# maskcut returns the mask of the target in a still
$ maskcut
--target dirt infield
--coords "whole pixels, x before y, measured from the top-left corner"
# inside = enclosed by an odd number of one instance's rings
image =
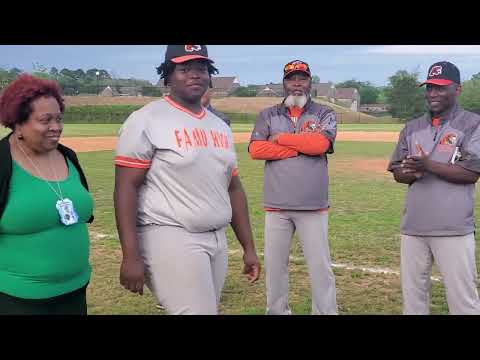
[[[111,150],[115,149],[117,141],[117,137],[64,137],[61,142],[62,144],[71,148],[77,152],[90,152],[107,150]]]
[[[346,131],[344,132],[338,132],[336,140],[339,141],[351,141],[374,142],[397,142],[399,134],[398,132],[376,132],[354,131]],[[234,139],[235,143],[245,143],[249,141],[251,134],[249,133],[234,133]]]
[[[77,152],[89,152],[96,151],[111,150],[115,148],[117,140],[116,137],[67,137],[62,139],[62,144],[72,148]],[[337,136],[337,141],[353,141],[376,142],[396,142],[398,139],[398,132],[362,132],[350,131],[348,132],[339,132]],[[249,141],[251,133],[233,133],[235,143],[245,143]]]
[[[339,141],[352,141],[373,142],[397,142],[399,137],[399,132],[376,132],[354,131],[346,131],[344,132],[338,132],[336,140]]]

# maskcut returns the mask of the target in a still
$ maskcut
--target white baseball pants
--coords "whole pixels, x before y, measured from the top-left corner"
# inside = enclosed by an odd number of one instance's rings
[[[265,219],[265,262],[267,305],[267,314],[276,315],[286,315],[291,314],[288,304],[288,267],[290,250],[294,233],[298,233],[309,272],[312,292],[312,314],[337,314],[336,291],[334,274],[331,268],[331,263],[328,239],[328,211],[267,211]]]
[[[444,281],[448,306],[450,314],[480,314],[480,302],[477,289],[477,272],[475,260],[475,239],[473,233],[463,236],[428,237],[401,235],[401,276],[403,300],[403,313],[407,315],[426,315],[430,313],[431,284],[431,272],[434,260]]]
[[[137,228],[140,251],[146,265],[146,284],[159,303],[163,305],[169,314],[181,314],[212,315],[217,314],[219,302],[227,271],[227,240],[224,228],[218,231],[202,233],[191,233],[180,227],[151,225],[138,227]]]

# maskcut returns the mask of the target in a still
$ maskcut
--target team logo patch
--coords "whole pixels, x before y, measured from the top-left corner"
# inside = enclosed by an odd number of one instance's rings
[[[201,45],[185,45],[185,51],[189,52],[193,52],[200,51],[201,49]]]
[[[317,124],[314,120],[308,120],[303,123],[301,128],[301,132],[312,132],[319,131],[319,128]]]
[[[428,76],[428,77],[432,77],[437,76],[442,74],[442,66],[437,66],[439,65],[432,67]]]
[[[455,145],[457,142],[457,135],[453,133],[448,133],[450,134],[446,134],[440,141],[439,144],[442,145]]]

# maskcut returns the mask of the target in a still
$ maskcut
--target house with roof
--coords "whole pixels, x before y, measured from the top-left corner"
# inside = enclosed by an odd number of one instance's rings
[[[331,82],[327,82],[329,83],[316,83],[312,84],[311,95],[313,97],[321,97],[328,101],[333,103],[335,100],[335,85]]]
[[[99,96],[105,97],[109,97],[118,96],[119,94],[117,90],[116,89],[109,86],[108,86],[102,90],[99,94]]]
[[[344,106],[349,107],[351,111],[359,112],[360,103],[360,95],[357,89],[353,88],[335,88],[335,103],[339,102]]]
[[[212,77],[212,85],[213,89],[212,93],[212,97],[225,97],[230,96],[239,86],[240,88],[240,83],[237,77],[232,76],[228,77]]]
[[[99,94],[99,96],[107,97],[122,96],[143,96],[141,87],[139,86],[122,86],[118,87],[112,86],[106,86]]]
[[[338,102],[345,106],[350,108],[350,110],[358,112],[360,105],[360,95],[357,89],[353,88],[336,88],[332,81],[327,83],[314,83],[311,87],[311,94],[312,98],[319,97],[329,102],[334,103]],[[284,97],[284,89],[282,84],[269,83],[269,84],[259,86],[256,95],[258,97]]]
[[[311,93],[311,97],[324,97],[328,101],[334,102],[335,86],[330,82],[328,83],[320,83],[312,84]],[[270,83],[265,85],[259,86],[257,92],[256,97],[284,97],[284,89],[283,84]]]
[[[284,95],[284,91],[283,84],[279,84],[272,83],[264,85],[258,87],[256,96],[259,97],[283,97]]]

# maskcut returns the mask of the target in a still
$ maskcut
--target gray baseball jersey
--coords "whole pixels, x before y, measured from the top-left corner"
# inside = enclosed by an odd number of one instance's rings
[[[475,188],[474,184],[455,184],[442,179],[430,173],[426,173],[423,177],[411,184],[408,189],[404,213],[401,224],[401,234],[413,236],[460,236],[468,234],[475,230],[474,215],[474,202]],[[433,127],[431,116],[427,114],[408,122],[400,134],[399,141],[391,159],[388,170],[392,171],[400,166],[403,159],[408,155],[418,155],[416,151],[416,143],[420,144],[424,151],[429,153],[432,160],[443,163],[454,163],[466,169],[480,173],[480,116],[455,106],[447,116],[441,119],[440,127]]]
[[[152,102],[130,115],[120,129],[115,161],[117,166],[149,169],[138,194],[138,207],[137,224],[142,225],[154,224],[161,225],[180,226],[191,232],[202,232],[215,230],[227,226],[231,220],[232,212],[228,190],[232,176],[236,175],[237,162],[232,133],[227,124],[212,113],[203,109],[200,114],[195,114],[182,107],[166,96],[164,99]]]
[[[314,156],[299,154],[299,156],[285,159],[265,162],[264,181],[264,207],[269,208],[291,210],[317,210],[329,207],[328,194],[328,187],[329,181],[326,155]],[[336,136],[336,114],[332,109],[309,100],[302,114],[294,125],[289,116],[287,107],[281,104],[269,108],[259,113],[250,141],[266,140],[272,135],[280,133],[300,133],[306,128],[318,130],[332,142],[328,153],[333,153],[333,146]]]

